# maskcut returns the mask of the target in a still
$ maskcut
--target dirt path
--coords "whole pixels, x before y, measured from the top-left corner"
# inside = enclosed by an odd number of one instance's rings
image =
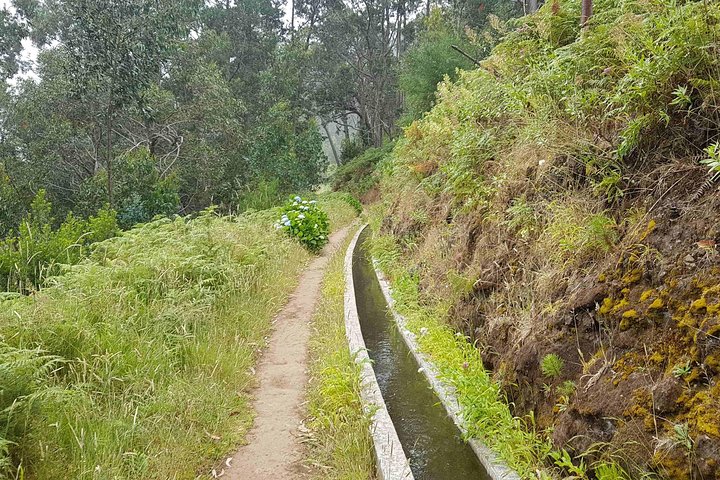
[[[332,254],[342,243],[352,227],[347,227],[332,235],[322,254],[313,260],[301,276],[298,286],[291,296],[289,301],[275,319],[274,331],[269,339],[269,346],[260,361],[257,374],[259,385],[254,395],[255,422],[247,438],[249,443],[241,448],[233,455],[230,467],[224,466],[224,474],[221,478],[229,480],[270,480],[303,478],[303,468],[300,464],[302,449],[297,430],[304,417],[302,407],[307,380],[307,349],[310,332],[309,322],[320,293],[320,288],[326,266]]]

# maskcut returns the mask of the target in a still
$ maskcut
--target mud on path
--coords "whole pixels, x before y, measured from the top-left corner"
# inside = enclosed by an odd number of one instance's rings
[[[254,392],[253,406],[256,413],[256,418],[247,438],[248,443],[233,454],[230,468],[224,465],[224,473],[221,478],[229,480],[265,480],[305,478],[306,473],[301,464],[303,448],[299,436],[298,428],[304,417],[302,406],[308,381],[307,370],[307,350],[310,333],[310,320],[320,293],[321,284],[327,263],[334,252],[342,243],[352,226],[348,226],[332,235],[321,255],[313,260],[300,277],[299,284],[291,296],[289,301],[274,319],[274,330],[269,340],[269,345],[261,359],[257,368],[258,387]]]

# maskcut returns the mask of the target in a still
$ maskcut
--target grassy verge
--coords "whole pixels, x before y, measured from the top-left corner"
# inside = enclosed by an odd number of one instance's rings
[[[322,296],[313,320],[313,331],[310,345],[311,359],[311,380],[308,392],[309,406],[309,463],[314,466],[318,478],[328,479],[363,480],[374,478],[374,465],[369,416],[363,413],[360,397],[360,370],[349,353],[345,337],[344,318],[344,287],[343,264],[346,247],[337,251],[330,264],[323,283]]]
[[[301,246],[273,229],[273,211],[237,217],[221,217],[208,213],[196,218],[154,221],[96,245],[91,257],[51,280],[51,285],[33,296],[0,301],[0,478],[77,479],[189,479],[201,477],[211,463],[242,441],[253,416],[245,393],[254,381],[252,368],[270,330],[270,320],[285,302],[310,256]],[[355,216],[353,208],[345,202],[320,203],[331,215],[335,230]]]

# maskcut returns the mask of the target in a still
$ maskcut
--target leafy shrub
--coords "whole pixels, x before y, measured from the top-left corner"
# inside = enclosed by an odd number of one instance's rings
[[[377,166],[381,161],[389,156],[393,149],[394,143],[388,143],[380,148],[370,148],[366,150],[361,154],[348,163],[340,166],[334,174],[332,182],[332,187],[334,191],[345,191],[350,193],[357,197],[361,197],[378,183],[378,177],[374,172]]]
[[[297,239],[302,244],[312,252],[319,252],[328,241],[329,229],[329,224],[327,214],[321,209],[317,205],[315,200],[303,200],[300,196],[290,197],[288,202],[281,209],[281,217],[275,227],[283,230],[292,237]]]
[[[551,378],[555,378],[559,377],[562,373],[563,368],[564,364],[563,360],[556,354],[552,353],[546,355],[542,358],[540,366],[542,374],[546,377]]]
[[[157,161],[146,148],[141,148],[116,159],[114,175],[114,206],[117,210],[118,224],[125,230],[136,224],[148,222],[158,215],[170,215],[178,212],[180,202],[178,181],[173,175],[161,176],[158,170]],[[79,206],[80,212],[88,215],[107,199],[107,183],[106,174],[104,171],[84,183],[81,190]]]
[[[17,236],[11,236],[0,242],[0,287],[8,291],[24,292],[39,287],[46,278],[60,272],[59,264],[76,264],[88,254],[87,248],[91,243],[102,241],[118,234],[117,214],[109,208],[103,208],[95,215],[86,220],[76,218],[71,212],[57,229],[53,229],[52,206],[46,198],[45,190],[41,190],[32,203],[30,211],[23,219]]]

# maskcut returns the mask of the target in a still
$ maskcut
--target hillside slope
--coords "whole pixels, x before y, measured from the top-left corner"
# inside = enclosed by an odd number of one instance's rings
[[[408,128],[389,159],[381,163],[384,204],[382,229],[401,249],[407,277],[417,283],[423,302],[440,308],[456,328],[477,340],[486,366],[503,386],[518,416],[533,412],[536,423],[559,448],[567,448],[590,465],[601,458],[617,460],[637,479],[646,470],[673,479],[720,477],[720,259],[716,250],[720,226],[714,173],[720,164],[719,133],[720,5],[705,1],[598,0],[588,32],[579,32],[579,0],[548,1],[538,14],[520,20],[479,69],[463,73],[457,82],[440,84],[437,107]]]

